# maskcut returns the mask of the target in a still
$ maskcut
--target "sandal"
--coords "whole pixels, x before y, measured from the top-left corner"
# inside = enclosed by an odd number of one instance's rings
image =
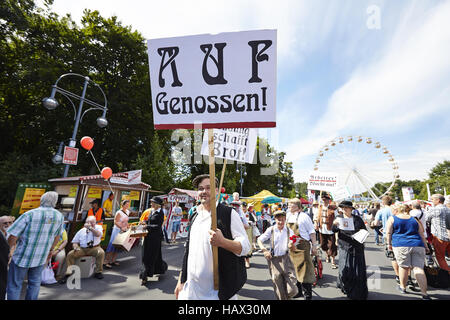
[[[111,266],[120,266],[120,264],[116,261],[109,264],[113,265]]]
[[[332,263],[331,266],[332,269],[337,269],[338,267],[336,264]]]
[[[112,265],[108,263],[106,264],[104,264],[103,267],[108,269],[112,269]]]

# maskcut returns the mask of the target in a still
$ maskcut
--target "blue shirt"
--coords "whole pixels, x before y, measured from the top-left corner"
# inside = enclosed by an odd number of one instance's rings
[[[389,217],[393,216],[392,211],[390,207],[386,207],[382,209],[381,209],[376,213],[374,222],[375,221],[382,221],[383,235],[384,237],[386,233],[386,227],[387,221],[389,218]]]
[[[425,247],[421,237],[419,233],[419,227],[418,223],[414,217],[410,217],[409,219],[401,219],[395,216],[394,217],[393,229],[392,238],[392,247]]]

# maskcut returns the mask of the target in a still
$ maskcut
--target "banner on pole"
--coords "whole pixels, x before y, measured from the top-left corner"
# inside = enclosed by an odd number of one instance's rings
[[[260,128],[276,126],[276,94],[277,30],[258,30],[250,31],[221,33],[213,35],[209,34],[147,40],[154,123],[154,129],[194,129],[194,123],[201,123],[202,128]]]
[[[220,158],[248,163],[253,163],[253,159],[255,154],[257,139],[257,129],[241,128],[230,128],[228,129],[214,129],[214,155],[216,158]],[[208,131],[205,129],[201,153],[203,155],[209,155],[208,138]]]
[[[343,186],[339,186],[337,187],[332,191],[331,192],[332,197],[334,201],[339,201],[351,198],[351,194],[348,187],[344,185]]]
[[[338,185],[338,174],[334,173],[326,172],[319,172],[315,171],[309,175],[308,184],[307,188],[313,190],[320,190],[330,192],[336,191],[335,190]]]

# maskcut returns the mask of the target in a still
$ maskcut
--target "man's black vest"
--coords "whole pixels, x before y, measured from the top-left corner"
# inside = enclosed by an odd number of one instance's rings
[[[238,257],[233,253],[220,247],[218,249],[218,259],[219,285],[218,296],[220,300],[228,300],[242,288],[247,279],[244,257]],[[217,207],[217,228],[221,230],[225,238],[233,240],[231,229],[231,212],[232,208],[219,204]],[[185,283],[187,280],[187,262],[189,254],[189,244],[191,227],[197,215],[197,211],[194,208],[194,213],[191,215],[189,223],[189,231],[183,261],[181,279],[181,283]]]

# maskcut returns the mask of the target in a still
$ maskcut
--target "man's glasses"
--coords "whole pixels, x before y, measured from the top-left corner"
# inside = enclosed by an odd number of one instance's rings
[[[4,222],[3,225],[11,225],[14,223],[10,221],[11,222]]]

